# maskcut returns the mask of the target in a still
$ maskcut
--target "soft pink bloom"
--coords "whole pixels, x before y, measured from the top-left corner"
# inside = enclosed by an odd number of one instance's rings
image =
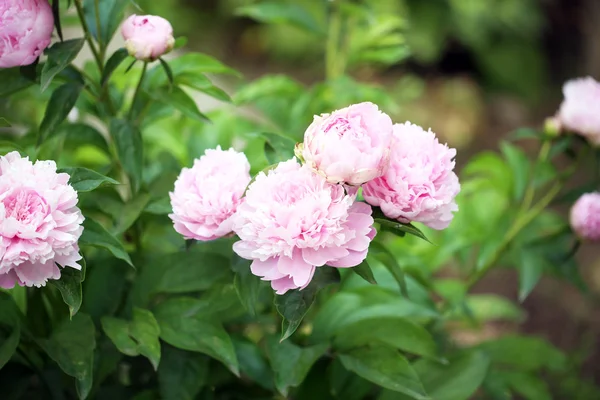
[[[82,224],[84,217],[77,206],[78,198],[77,193],[68,183],[69,175],[65,173],[57,173],[55,161],[38,161],[34,164],[16,152],[12,152],[0,158],[0,287],[11,288],[16,284],[23,286],[44,286],[49,279],[59,279],[61,275],[59,266],[82,269],[78,262],[81,258],[77,242],[83,230]]]
[[[8,68],[32,64],[50,43],[54,25],[54,20],[52,10],[47,0],[0,0],[0,68]]]
[[[360,185],[383,174],[389,165],[389,150],[392,134],[392,121],[388,115],[380,111],[375,104],[366,102],[347,107],[332,113],[314,117],[314,121],[305,132],[302,155],[307,165],[326,177],[327,181],[331,183],[344,183],[356,186]]]
[[[369,182],[363,186],[363,196],[368,203],[374,206],[379,206],[387,217],[405,223],[416,221],[438,230],[446,228],[453,218],[453,212],[459,210],[454,198],[460,191],[459,179],[453,171],[455,164],[453,160],[456,154],[456,150],[440,143],[433,132],[424,130],[419,126],[407,123],[394,125],[394,136],[391,149],[390,166],[384,175]]]
[[[245,200],[238,209],[233,229],[240,239],[232,247],[239,256],[253,261],[251,265],[252,273],[269,281],[279,295],[291,289],[307,287],[312,278],[316,267],[327,265],[334,267],[352,267],[361,263],[366,257],[369,244],[375,234],[370,206],[365,203],[354,202],[354,197],[346,194],[343,186],[327,183],[324,177],[315,173],[306,166],[300,166],[295,159],[281,163],[267,174],[261,172],[247,190]]]
[[[594,145],[600,145],[600,83],[589,77],[568,81],[563,87],[564,100],[561,106],[557,116],[562,128],[575,132],[585,137]]]
[[[158,16],[147,15],[141,16],[133,15],[124,21],[121,29],[123,37],[125,40],[125,45],[130,55],[140,60],[147,61],[153,61],[172,50],[175,42],[173,35],[173,30],[171,24],[165,19]]]
[[[592,241],[600,241],[600,192],[594,192],[592,193],[584,194],[577,200],[571,209],[570,214],[570,221],[573,231],[582,239]]]
[[[224,151],[218,146],[217,149],[208,149],[200,159],[196,159],[192,168],[183,168],[175,184],[175,189],[170,195],[173,213],[168,216],[173,220],[175,230],[187,239],[194,239],[204,241],[212,240],[231,234],[233,222],[232,217],[240,203],[245,190],[251,179],[249,172],[250,166],[246,156],[231,149]]]

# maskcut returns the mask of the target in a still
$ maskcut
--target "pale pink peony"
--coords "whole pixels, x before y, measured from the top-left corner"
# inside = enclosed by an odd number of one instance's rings
[[[249,172],[250,166],[246,156],[231,149],[225,151],[218,147],[215,149],[208,149],[200,159],[196,159],[192,168],[183,168],[175,184],[175,189],[170,195],[173,213],[168,216],[173,220],[175,230],[187,239],[194,239],[202,241],[212,240],[231,234],[233,222],[232,217],[240,203],[245,190],[251,179]]]
[[[165,19],[158,16],[146,15],[142,16],[132,15],[124,21],[121,29],[123,38],[125,39],[125,45],[130,55],[142,61],[153,61],[172,50],[175,42],[173,35],[173,30],[171,24]]]
[[[595,145],[600,145],[600,83],[589,77],[568,81],[563,87],[564,99],[557,116],[559,122],[561,127],[579,134],[587,138],[589,142]]]
[[[32,64],[50,43],[54,25],[54,20],[52,10],[47,0],[0,0],[0,68],[8,68]]]
[[[304,288],[309,284],[317,267],[328,265],[334,267],[352,267],[361,263],[366,257],[369,244],[375,234],[370,206],[365,203],[354,202],[354,197],[346,194],[342,185],[328,184],[324,177],[315,173],[306,166],[301,166],[294,159],[281,163],[267,174],[261,172],[247,190],[245,201],[238,209],[233,230],[241,239],[233,245],[234,251],[241,257],[252,260],[251,269],[252,273],[269,281],[279,295],[291,289]]]
[[[600,241],[600,192],[594,192],[592,193],[584,194],[577,200],[571,209],[570,214],[570,221],[573,231],[582,239],[592,241]]]
[[[332,113],[314,117],[314,121],[305,132],[302,155],[307,165],[326,177],[327,181],[331,183],[343,183],[356,186],[360,185],[383,174],[388,167],[390,146],[392,135],[392,121],[388,115],[380,111],[375,104],[366,102],[347,107]]]
[[[34,164],[16,152],[12,152],[0,158],[0,287],[11,288],[16,284],[23,286],[44,286],[49,279],[59,279],[61,275],[59,266],[81,269],[77,262],[81,259],[77,242],[83,231],[82,223],[84,219],[77,205],[78,199],[77,193],[68,183],[69,175],[65,173],[57,173],[55,161],[38,161]]]
[[[453,160],[456,154],[456,150],[440,143],[433,132],[424,130],[419,126],[407,123],[394,125],[394,137],[391,148],[390,165],[385,175],[369,182],[363,186],[363,196],[368,203],[374,206],[379,206],[387,217],[405,223],[416,221],[438,230],[446,228],[453,218],[453,212],[459,210],[454,198],[460,191],[459,179],[453,171],[455,164]]]

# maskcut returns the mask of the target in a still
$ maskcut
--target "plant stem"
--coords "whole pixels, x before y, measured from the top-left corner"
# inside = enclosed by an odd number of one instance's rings
[[[102,64],[104,63],[105,51],[105,45],[102,41],[101,30],[101,24],[100,15],[99,0],[94,0],[95,16],[96,21],[96,25],[97,39],[100,50],[99,49],[99,54],[100,60]]]
[[[529,182],[528,182],[523,202],[521,206],[517,215],[521,214],[528,210],[531,205],[535,193],[534,182],[534,177],[536,170],[541,163],[545,161],[548,156],[551,146],[551,141],[545,141],[540,148],[537,158],[535,162],[532,166],[529,173]]]
[[[101,75],[102,75],[104,67],[102,60],[95,46],[91,36],[89,28],[86,21],[81,0],[74,0],[78,16],[81,22],[84,33],[85,38],[93,54]]]
[[[339,53],[340,37],[342,25],[342,20],[338,5],[339,0],[330,0],[329,17],[329,26],[327,36],[325,61],[326,65],[326,80],[332,80],[343,74],[343,65],[341,62]]]
[[[129,114],[129,118],[132,119],[135,107],[140,90],[147,70],[148,63],[144,62],[141,75],[139,81],[135,90]]]

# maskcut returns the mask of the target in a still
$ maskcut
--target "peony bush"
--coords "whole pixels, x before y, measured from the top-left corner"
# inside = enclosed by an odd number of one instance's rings
[[[580,247],[600,241],[600,206],[598,167],[600,84],[588,76],[565,83],[563,105],[542,129],[523,128],[500,142],[499,151],[479,153],[469,159],[435,135],[438,129],[399,119],[390,90],[352,78],[353,67],[379,68],[400,62],[405,51],[399,25],[384,30],[372,22],[386,20],[378,11],[339,0],[327,2],[325,13],[315,20],[300,2],[255,2],[237,11],[264,23],[294,23],[299,29],[323,39],[324,80],[307,86],[283,75],[269,75],[247,82],[239,72],[207,54],[187,51],[170,22],[123,0],[0,0],[0,339],[0,378],[6,398],[101,399],[413,399],[422,400],[600,398],[600,389],[580,373],[584,359],[559,348],[543,336],[520,333],[524,315],[521,305],[545,276],[559,279],[585,293],[589,291],[574,257]],[[485,292],[480,283],[503,267],[515,271],[514,298]],[[73,17],[82,37],[64,40],[61,27]],[[205,111],[199,93],[220,102],[217,110]],[[225,77],[235,84],[234,94],[215,84]],[[346,46],[344,37],[360,38],[370,38],[359,46]],[[121,34],[125,47],[111,50],[113,35]],[[78,56],[85,46],[92,55],[89,61]],[[530,157],[520,142],[539,153]]]

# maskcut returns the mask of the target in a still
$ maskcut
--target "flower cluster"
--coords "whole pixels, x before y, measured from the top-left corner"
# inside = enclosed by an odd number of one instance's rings
[[[54,19],[51,7],[47,0],[1,0],[0,5],[0,68],[8,68],[32,64],[42,53],[51,41],[51,37],[54,26]]]
[[[77,193],[68,183],[69,175],[65,173],[57,173],[55,161],[38,161],[34,164],[26,158],[22,158],[17,152],[12,152],[0,158],[0,287],[11,288],[16,284],[23,286],[44,286],[49,279],[59,279],[61,275],[59,266],[82,269],[78,262],[81,258],[77,242],[83,231],[82,223],[84,219],[77,205],[78,200]]]
[[[250,184],[249,167],[244,155],[233,151],[210,150],[189,169],[183,169],[171,197],[175,229],[187,239],[209,240],[235,233],[240,238],[232,247],[239,256],[252,261],[251,272],[269,282],[278,295],[293,289],[302,289],[309,284],[317,268],[325,266],[340,268],[355,267],[365,260],[370,243],[376,234],[372,206],[379,206],[386,217],[405,223],[416,221],[435,229],[444,229],[449,225],[457,208],[455,197],[461,189],[454,170],[455,150],[439,143],[434,134],[410,123],[393,125],[391,118],[371,103],[362,103],[316,117],[305,133],[303,144],[296,146],[304,165],[293,159],[280,163],[266,172],[260,172]],[[362,185],[365,202],[357,201],[358,189]]]

